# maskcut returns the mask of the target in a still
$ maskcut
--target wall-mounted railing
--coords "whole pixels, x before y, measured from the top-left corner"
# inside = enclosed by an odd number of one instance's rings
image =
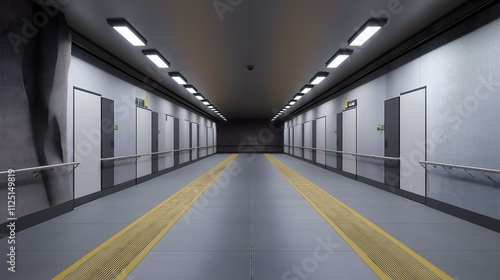
[[[14,173],[32,172],[32,174],[36,174],[41,172],[41,171],[54,169],[57,168],[66,167],[71,166],[71,172],[80,165],[80,162],[73,162],[69,163],[66,163],[49,165],[36,167],[27,168],[19,169],[14,169]],[[0,171],[0,175],[9,174],[9,171],[2,171],[1,173]]]
[[[430,166],[431,167],[436,168],[440,168],[444,170],[449,173],[455,170],[459,170],[463,171],[469,175],[470,177],[475,179],[474,174],[478,173],[495,183],[496,181],[489,174],[500,174],[500,170],[496,169],[477,167],[452,164],[435,162],[423,161],[418,161],[422,166],[428,170]]]
[[[216,147],[215,145],[211,146],[197,147],[191,148],[181,149],[165,151],[148,153],[145,154],[131,155],[114,157],[101,159],[102,166],[107,167],[115,165],[119,163],[125,163],[131,161],[135,161],[142,157],[146,157],[151,156],[149,157],[171,154],[177,152],[182,152],[195,150],[200,149],[208,149]]]
[[[364,159],[370,161],[374,161],[378,163],[384,163],[388,161],[399,162],[401,158],[382,156],[357,153],[333,150],[321,149],[317,148],[300,146],[288,145],[283,145],[286,146],[294,148],[307,149],[318,151],[321,151],[326,153],[340,155],[351,155],[357,158]]]

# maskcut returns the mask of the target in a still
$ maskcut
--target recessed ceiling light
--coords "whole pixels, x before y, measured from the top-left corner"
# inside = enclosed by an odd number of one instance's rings
[[[300,92],[304,94],[305,94],[312,90],[313,86],[309,85],[307,85],[303,87]]]
[[[291,106],[295,104],[296,102],[297,101],[293,100],[289,102],[290,107]]]
[[[203,95],[199,93],[195,93],[194,95],[197,99],[201,101],[202,100],[204,100],[204,96]]]
[[[301,99],[304,95],[305,94],[299,93],[294,96],[294,100],[297,101]]]
[[[288,109],[292,106],[288,105],[284,107],[286,108],[287,109]]]
[[[387,19],[385,18],[372,18],[363,24],[363,26],[348,40],[348,44],[351,46],[361,46],[377,32],[387,23]]]
[[[118,32],[134,46],[145,46],[147,43],[147,41],[129,22],[122,18],[114,18],[112,19],[107,19],[108,24],[111,26]]]
[[[169,68],[170,63],[156,50],[154,49],[147,49],[149,50],[144,50],[141,52],[157,66],[157,67],[162,68]]]
[[[172,79],[174,79],[177,83],[181,85],[185,85],[187,84],[187,80],[178,72],[170,72],[169,75]]]
[[[310,80],[310,84],[315,85],[316,85],[322,82],[329,74],[328,72],[319,72]]]
[[[353,50],[349,49],[339,49],[330,60],[326,63],[328,69],[329,68],[335,68],[337,67],[347,59],[353,52]]]
[[[211,103],[207,100],[203,100],[202,103],[207,106],[211,105],[209,104]]]
[[[190,85],[184,85],[184,86],[188,92],[193,93],[191,94],[196,94],[198,91],[194,86]]]

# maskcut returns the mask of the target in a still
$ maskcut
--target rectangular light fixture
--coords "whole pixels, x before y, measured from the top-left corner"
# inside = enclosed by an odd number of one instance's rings
[[[372,18],[363,24],[363,26],[348,40],[348,44],[351,46],[361,46],[377,32],[387,23],[387,19],[385,18]]]
[[[157,67],[162,68],[169,68],[170,63],[156,50],[154,49],[147,49],[149,50],[144,50],[141,52],[157,66]]]
[[[198,92],[198,91],[194,86],[190,85],[184,85],[185,89],[189,92],[193,94],[199,93]]]
[[[134,46],[145,46],[147,43],[147,41],[129,22],[122,18],[113,18],[111,19],[107,19],[108,24],[111,26],[118,32]]]
[[[349,49],[339,49],[330,60],[326,63],[326,67],[329,68],[335,68],[337,67],[347,59],[353,52],[353,50]]]
[[[316,85],[322,82],[329,74],[328,72],[319,72],[310,80],[310,84],[315,85]]]
[[[214,109],[214,106],[212,105],[208,105],[208,108],[213,109]]]
[[[296,102],[297,101],[293,100],[289,102],[290,107],[291,106],[295,104]]]
[[[305,94],[299,93],[294,96],[294,100],[297,101],[301,99],[304,95]]]
[[[211,103],[207,100],[203,100],[202,103],[207,106],[211,105],[209,104]]]
[[[205,99],[203,95],[199,93],[195,93],[194,95],[199,101],[200,99],[200,101]]]
[[[171,78],[175,80],[178,84],[183,85],[187,85],[187,80],[178,72],[170,72],[169,75]]]
[[[303,94],[305,94],[312,90],[313,86],[311,85],[307,85],[303,87],[300,92]]]
[[[286,108],[287,109],[288,109],[292,106],[288,105],[284,107]]]

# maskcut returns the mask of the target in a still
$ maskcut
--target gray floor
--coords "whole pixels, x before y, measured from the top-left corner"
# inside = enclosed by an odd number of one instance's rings
[[[163,238],[127,278],[130,279],[351,279],[378,279],[366,265],[320,216],[277,171],[263,155],[243,155],[238,157],[230,168],[224,173]],[[488,230],[405,199],[349,179],[285,155],[277,154],[278,158],[413,249],[456,279],[497,279],[500,274],[500,234]],[[55,219],[18,233],[18,265],[16,274],[6,273],[6,267],[0,270],[0,279],[50,279],[147,211],[224,159],[228,155],[216,155],[134,187],[90,203]],[[0,253],[5,259],[7,244],[2,239]]]

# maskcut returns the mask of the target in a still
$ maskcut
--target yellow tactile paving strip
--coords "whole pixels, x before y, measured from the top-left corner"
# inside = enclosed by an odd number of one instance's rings
[[[55,279],[125,279],[128,275],[181,217],[238,155],[233,154],[210,170],[199,177],[163,202],[161,203],[89,253],[81,259],[55,277]]]
[[[295,188],[319,213],[381,279],[452,279],[452,278],[409,248],[325,191],[271,155],[266,154],[266,156],[279,171]]]

